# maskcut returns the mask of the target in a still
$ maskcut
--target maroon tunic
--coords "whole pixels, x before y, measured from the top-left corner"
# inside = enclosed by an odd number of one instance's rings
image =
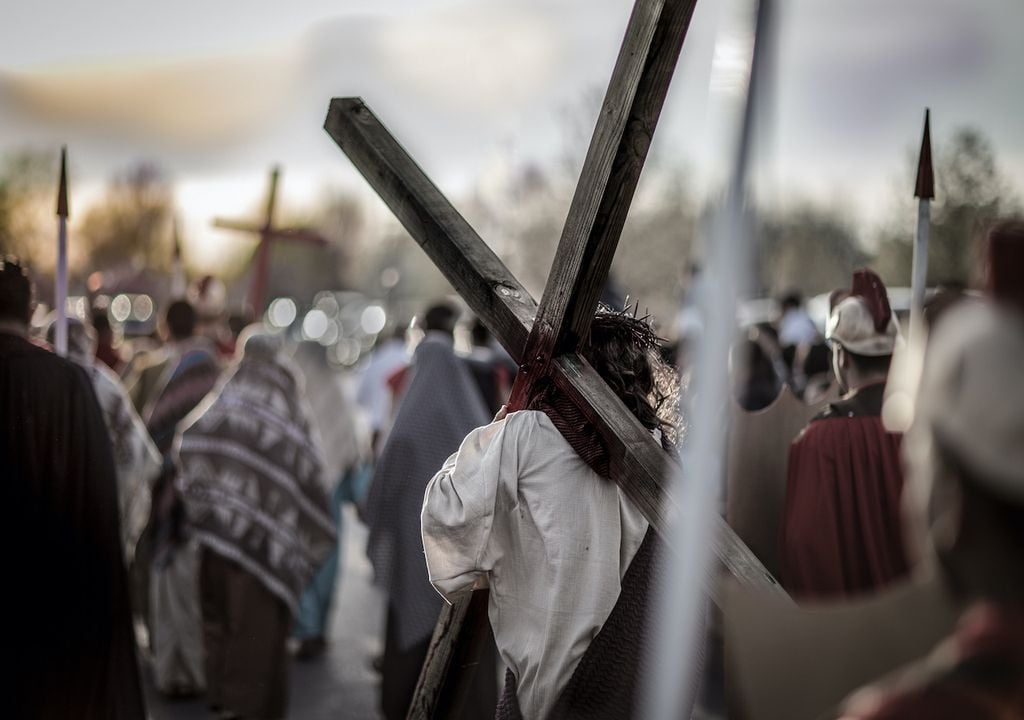
[[[798,599],[839,598],[873,591],[907,574],[900,515],[902,483],[900,456],[901,435],[886,432],[880,418],[884,386],[880,383],[861,387],[814,419],[790,447],[787,488],[780,540],[781,582]]]

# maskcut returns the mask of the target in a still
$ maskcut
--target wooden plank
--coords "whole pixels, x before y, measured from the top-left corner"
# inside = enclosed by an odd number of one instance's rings
[[[531,360],[573,351],[587,332],[608,273],[649,148],[688,27],[697,0],[637,0],[632,13],[570,209],[529,342]]]
[[[258,235],[264,232],[265,228],[262,224],[258,224],[247,221],[238,221],[221,218],[215,218],[212,222],[213,226],[219,229],[223,229],[254,234]]]
[[[489,592],[486,588],[463,593],[450,605],[444,605],[430,643],[407,716],[407,720],[429,720],[433,718],[457,718],[466,701],[486,640],[492,637],[488,617]],[[455,674],[450,673],[450,668],[454,668]]]
[[[335,98],[331,102],[325,126],[327,131],[474,312],[486,325],[516,361],[521,360],[529,330],[536,312],[536,302],[505,267],[494,253],[443,195],[360,98]]]
[[[581,412],[600,432],[606,444],[610,460],[610,475],[659,533],[664,536],[669,524],[678,512],[668,491],[673,474],[679,472],[679,467],[629,411],[594,369],[580,356],[572,354],[560,356],[551,364],[551,376],[557,387],[578,406]],[[722,564],[740,583],[765,592],[786,595],[778,582],[721,517],[716,515],[716,554]],[[708,590],[714,599],[718,596],[717,582],[711,581]]]

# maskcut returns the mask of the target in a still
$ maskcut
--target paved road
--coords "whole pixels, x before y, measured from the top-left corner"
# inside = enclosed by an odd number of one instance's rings
[[[371,569],[365,554],[366,528],[357,520],[352,506],[345,506],[343,547],[344,559],[330,627],[330,644],[326,653],[316,660],[292,664],[290,683],[289,717],[293,720],[373,720],[378,718],[378,678],[370,668],[370,659],[380,651],[383,625],[383,601],[380,594],[371,584]],[[148,706],[152,720],[207,720],[212,717],[202,700],[169,702],[164,700],[150,687],[148,691]]]

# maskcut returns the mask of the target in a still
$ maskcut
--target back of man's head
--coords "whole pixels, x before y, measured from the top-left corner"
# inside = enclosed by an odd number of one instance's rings
[[[491,340],[491,334],[487,327],[480,318],[476,318],[471,328],[471,339],[474,346],[479,347],[489,347]]]
[[[876,356],[862,355],[847,351],[850,361],[862,377],[871,378],[882,378],[887,377],[891,366],[892,355],[890,354]]]
[[[33,292],[32,283],[25,269],[16,258],[12,257],[0,258],[0,321],[13,322],[27,327],[30,320],[32,309],[32,296]]]
[[[197,320],[197,315],[192,305],[184,300],[178,300],[171,303],[168,307],[165,315],[165,319],[168,331],[172,340],[184,340],[190,338],[194,333]]]
[[[449,303],[443,302],[434,305],[427,309],[423,317],[423,327],[424,331],[433,331],[442,332],[449,335],[454,335],[454,330],[459,317],[457,309]]]
[[[600,309],[591,324],[588,341],[579,348],[582,354],[640,422],[650,430],[663,424],[659,414],[666,399],[660,391],[658,379],[660,340],[647,320],[624,313],[610,312]]]
[[[789,292],[782,297],[780,302],[783,312],[800,308],[802,304],[802,296],[797,292]]]
[[[102,335],[112,333],[112,328],[106,308],[95,308],[91,315],[91,319],[92,325],[98,335]]]

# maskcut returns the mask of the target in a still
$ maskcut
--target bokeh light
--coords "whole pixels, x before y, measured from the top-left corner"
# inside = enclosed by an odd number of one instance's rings
[[[133,314],[133,318],[141,322],[146,322],[152,317],[154,308],[153,301],[149,295],[143,294],[137,296],[132,304]]]
[[[378,305],[369,305],[363,311],[361,317],[361,326],[364,332],[371,335],[379,333],[385,327],[386,321],[386,314],[383,308]]]
[[[297,316],[297,307],[294,301],[290,298],[276,298],[270,305],[267,314],[267,319],[272,326],[279,328],[287,328],[294,322]]]
[[[130,317],[132,309],[132,304],[130,298],[124,294],[119,294],[111,301],[110,308],[111,316],[118,322],[124,322]]]
[[[328,330],[329,320],[326,314],[321,309],[313,309],[307,313],[303,321],[302,330],[304,337],[311,340],[320,340]]]

